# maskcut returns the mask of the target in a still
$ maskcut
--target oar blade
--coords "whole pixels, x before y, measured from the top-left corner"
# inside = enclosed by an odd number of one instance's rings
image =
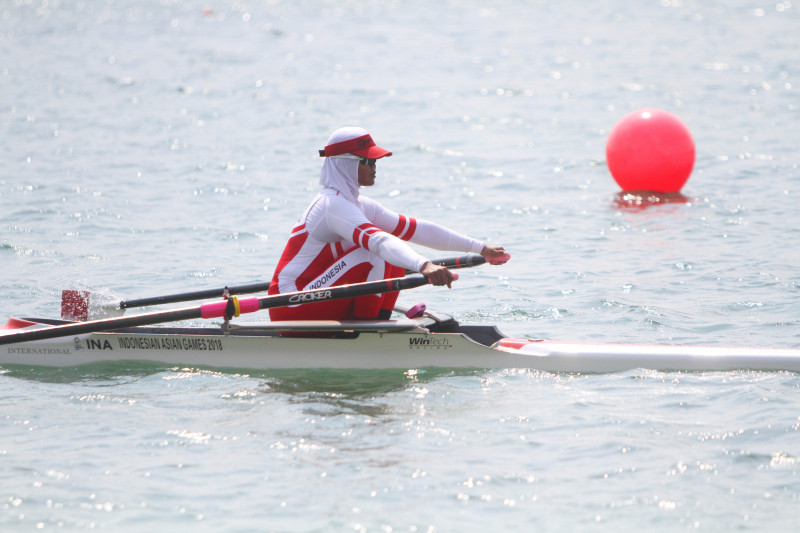
[[[63,290],[61,302],[61,317],[63,320],[78,321],[84,321],[88,320],[89,303],[90,295],[90,291],[70,290]]]
[[[102,295],[83,290],[63,290],[61,302],[61,316],[62,320],[77,321],[95,320],[122,316],[126,310],[120,308],[115,301],[103,301]]]

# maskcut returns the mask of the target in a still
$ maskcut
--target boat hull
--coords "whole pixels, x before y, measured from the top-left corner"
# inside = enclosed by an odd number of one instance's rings
[[[110,361],[146,361],[178,366],[265,370],[274,369],[302,369],[347,368],[370,369],[450,368],[523,368],[559,372],[600,373],[625,371],[640,368],[669,371],[722,371],[743,369],[777,371],[800,371],[800,350],[579,343],[504,338],[494,327],[452,325],[442,332],[433,332],[423,327],[401,327],[395,323],[395,327],[354,329],[320,333],[298,332],[282,335],[274,331],[234,330],[225,334],[220,328],[138,328],[0,346],[0,365],[67,367]]]
[[[374,369],[432,367],[477,367],[514,366],[515,360],[503,352],[478,344],[462,334],[432,333],[364,332],[341,338],[202,334],[110,332],[83,335],[69,339],[55,339],[0,346],[0,364],[67,367],[107,361],[151,361],[169,365],[257,369],[353,368]]]

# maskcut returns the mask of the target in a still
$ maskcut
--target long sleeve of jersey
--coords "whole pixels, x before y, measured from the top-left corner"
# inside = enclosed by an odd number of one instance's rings
[[[380,204],[368,198],[362,196],[360,200],[366,216],[375,226],[400,239],[434,249],[446,251],[454,251],[468,253],[481,253],[485,243],[452,231],[445,227],[435,223],[402,215],[385,208]],[[423,262],[416,270],[422,267]]]

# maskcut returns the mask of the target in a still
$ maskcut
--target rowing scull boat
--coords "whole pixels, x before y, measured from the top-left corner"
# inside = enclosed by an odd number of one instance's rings
[[[230,323],[223,327],[160,327],[142,326],[9,344],[0,346],[0,365],[24,365],[54,367],[70,367],[92,363],[122,361],[148,361],[180,366],[259,370],[347,368],[360,369],[470,368],[476,369],[521,368],[560,372],[601,373],[625,371],[640,368],[665,371],[722,371],[743,369],[777,371],[800,371],[800,349],[776,349],[585,343],[507,338],[494,326],[460,324],[449,315],[427,312],[418,318],[381,321],[344,321]],[[0,335],[49,327],[65,323],[57,320],[12,318],[0,331]]]

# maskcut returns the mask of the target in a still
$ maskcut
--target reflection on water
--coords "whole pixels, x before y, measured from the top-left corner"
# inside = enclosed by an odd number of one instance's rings
[[[3,365],[0,369],[0,374],[9,377],[41,383],[65,384],[84,383],[98,385],[118,385],[162,372],[168,369],[166,364],[136,361],[118,361],[116,362],[102,362],[70,367],[57,367],[59,368],[25,365]]]
[[[296,395],[305,395],[310,394],[318,399],[322,396],[354,399],[379,396],[404,389],[410,385],[429,382],[441,377],[450,376],[468,376],[480,371],[472,370],[423,369],[400,370],[396,369],[376,370],[341,369],[321,369],[317,370],[275,370],[259,374],[266,379],[265,387],[272,392]]]
[[[665,193],[649,191],[624,191],[617,194],[614,198],[613,202],[615,207],[621,210],[630,211],[642,211],[651,207],[669,204],[683,204],[690,203],[693,199],[680,193]]]
[[[323,398],[356,400],[376,397],[403,390],[409,386],[428,383],[438,378],[451,376],[471,376],[482,371],[467,369],[388,369],[384,370],[342,369],[285,369],[262,371],[243,371],[239,369],[206,369],[198,367],[173,367],[158,363],[133,361],[95,363],[71,367],[56,368],[21,365],[5,365],[0,368],[0,375],[38,383],[104,385],[110,386],[133,382],[146,377],[159,375],[168,381],[171,376],[211,375],[220,377],[241,378],[263,381],[262,392],[291,395],[302,402],[307,400],[318,401]]]

